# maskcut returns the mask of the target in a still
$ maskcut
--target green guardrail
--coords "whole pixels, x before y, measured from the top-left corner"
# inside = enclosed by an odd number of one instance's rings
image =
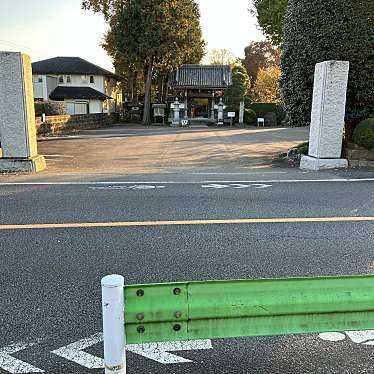
[[[368,329],[374,328],[374,276],[352,276],[342,277],[246,280],[240,281],[224,281],[194,282],[130,286],[125,286],[125,324],[126,338],[129,343],[175,341],[253,336],[260,336]]]
[[[374,276],[349,276],[304,278],[264,279],[229,281],[216,281],[134,285],[123,287],[123,278],[106,278],[110,280],[106,287],[115,293],[115,287],[122,287],[117,297],[119,303],[115,313],[108,311],[114,303],[105,296],[103,278],[104,349],[105,362],[112,362],[106,366],[107,373],[114,373],[109,369],[118,367],[118,360],[112,359],[113,347],[124,346],[126,342],[131,344],[208,339],[314,333],[337,331],[374,329]],[[117,358],[123,356],[122,352],[117,352]],[[110,340],[115,335],[120,337]]]

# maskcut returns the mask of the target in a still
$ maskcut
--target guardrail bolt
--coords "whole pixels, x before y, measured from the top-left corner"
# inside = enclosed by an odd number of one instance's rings
[[[173,330],[176,331],[176,332],[181,330],[181,325],[180,324],[176,324],[173,326]]]
[[[179,319],[180,317],[181,319],[182,313],[183,312],[178,311],[175,312],[175,317]]]
[[[137,328],[137,332],[141,334],[145,332],[145,327],[143,326],[138,326]]]
[[[174,288],[173,292],[175,296],[176,295],[180,295],[181,293],[181,289],[179,288]]]
[[[144,295],[144,290],[142,289],[140,289],[136,291],[136,295],[139,297],[145,296]]]
[[[142,320],[144,320],[144,314],[142,313],[138,313],[136,316],[137,319],[141,321]]]

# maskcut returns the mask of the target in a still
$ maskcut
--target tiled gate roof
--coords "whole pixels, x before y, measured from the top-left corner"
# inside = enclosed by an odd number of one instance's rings
[[[200,88],[204,89],[211,88],[223,89],[231,85],[231,67],[228,65],[183,65],[171,73],[169,79],[169,85],[173,88]]]

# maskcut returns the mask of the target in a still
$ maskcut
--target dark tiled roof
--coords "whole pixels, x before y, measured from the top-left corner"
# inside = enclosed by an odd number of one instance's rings
[[[32,69],[34,74],[74,74],[97,75],[101,75],[113,77],[117,79],[121,78],[109,71],[104,69],[81,58],[77,57],[56,57],[49,59],[40,61],[32,64]]]
[[[88,87],[82,87],[62,86],[58,86],[50,95],[50,99],[54,100],[75,99],[82,99],[86,100],[93,99],[101,100],[112,99],[112,98],[92,88]]]
[[[183,65],[171,73],[169,80],[169,85],[174,88],[223,88],[227,88],[231,83],[231,67],[228,65]]]

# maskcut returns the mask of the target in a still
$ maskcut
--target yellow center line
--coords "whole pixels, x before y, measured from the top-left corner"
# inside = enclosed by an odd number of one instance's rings
[[[25,224],[6,224],[0,225],[0,230],[23,230],[46,229],[60,229],[83,228],[104,228],[127,227],[158,226],[191,225],[213,225],[248,224],[279,223],[302,223],[325,222],[374,222],[374,216],[369,217],[348,216],[346,217],[305,217],[283,218],[255,218],[233,219],[219,219],[197,220],[170,220],[148,221],[134,221],[112,222],[92,222],[70,223],[47,223]]]

